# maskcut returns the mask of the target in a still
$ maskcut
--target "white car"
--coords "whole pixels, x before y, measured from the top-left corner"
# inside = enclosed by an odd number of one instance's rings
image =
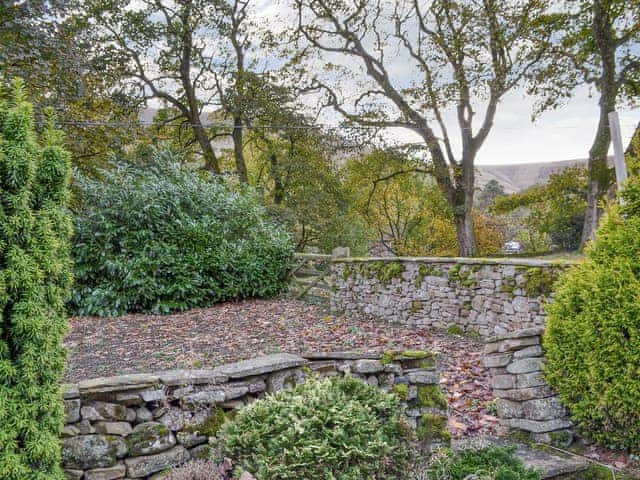
[[[508,254],[515,254],[523,252],[523,248],[519,241],[509,241],[505,243],[503,247],[503,251]]]

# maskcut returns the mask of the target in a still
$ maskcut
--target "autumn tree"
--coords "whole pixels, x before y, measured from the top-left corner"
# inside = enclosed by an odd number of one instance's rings
[[[538,28],[538,20],[546,8],[545,0],[529,0],[518,2],[507,0],[486,0],[479,2],[448,0],[375,0],[294,0],[297,17],[297,37],[307,53],[312,52],[325,62],[325,73],[314,76],[312,84],[325,97],[325,105],[333,108],[348,121],[367,126],[405,128],[417,134],[428,155],[428,168],[453,212],[460,256],[476,255],[478,250],[473,228],[474,162],[493,125],[499,102],[505,94],[521,84],[537,57],[531,53],[540,35],[547,35]],[[356,76],[356,94],[349,97],[342,94],[339,83],[344,78],[344,72],[335,73],[338,68]],[[455,111],[454,121],[446,114]]]
[[[545,50],[544,62],[537,62],[541,68],[536,71],[532,92],[542,96],[541,109],[552,108],[562,104],[572,93],[575,88],[586,84],[595,89],[598,96],[599,116],[597,128],[589,152],[588,167],[589,185],[582,237],[582,245],[592,237],[603,210],[601,203],[615,177],[607,164],[607,157],[611,141],[611,135],[608,123],[608,114],[616,109],[617,105],[626,102],[636,105],[640,96],[640,57],[637,46],[640,41],[640,3],[626,0],[557,0],[555,12],[546,19],[549,30],[554,32]]]

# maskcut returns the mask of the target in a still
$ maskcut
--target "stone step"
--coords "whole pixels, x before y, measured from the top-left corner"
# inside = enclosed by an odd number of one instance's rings
[[[590,465],[588,461],[584,458],[556,451],[535,448],[521,443],[515,443],[508,438],[486,437],[473,438],[475,439],[454,440],[451,447],[455,450],[467,448],[483,448],[490,445],[503,446],[508,446],[513,445],[517,446],[516,455],[522,460],[526,467],[541,470],[543,471],[543,479],[559,479],[567,475],[586,470]]]

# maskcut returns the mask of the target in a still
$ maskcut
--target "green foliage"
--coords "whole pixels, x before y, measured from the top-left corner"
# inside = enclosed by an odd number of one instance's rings
[[[447,333],[451,335],[462,335],[465,333],[464,332],[463,328],[458,325],[454,324],[451,324],[447,329]]]
[[[158,153],[153,162],[143,168],[121,164],[110,170],[101,171],[101,180],[79,176],[77,183],[81,198],[73,213],[76,228],[75,251],[77,284],[73,296],[73,306],[80,314],[113,315],[131,312],[165,313],[237,298],[274,296],[287,287],[293,248],[288,235],[266,220],[264,211],[257,198],[250,190],[230,187],[216,179],[180,168],[172,154],[166,151]]]
[[[481,449],[467,449],[456,452],[449,451],[435,456],[426,471],[428,480],[463,480],[470,478],[481,480],[539,480],[543,477],[539,471],[525,468],[521,460],[514,455],[515,447],[504,447],[491,446]]]
[[[67,202],[71,158],[60,145],[61,134],[50,127],[46,132],[41,147],[37,142],[33,127],[32,106],[25,100],[21,81],[14,83],[13,99],[7,104],[0,104],[0,478],[7,480],[61,480],[59,435],[62,429],[64,414],[58,382],[64,367],[65,354],[61,344],[66,327],[65,303],[69,295],[72,279],[69,258],[69,238],[71,234],[71,223],[64,209]]]
[[[439,385],[424,385],[418,387],[417,396],[417,402],[420,407],[431,408],[436,408],[442,410],[447,410],[447,400]]]
[[[449,444],[451,440],[451,435],[447,427],[447,416],[433,413],[426,413],[420,418],[420,422],[416,432],[417,438],[421,441],[430,444],[437,442],[442,442]]]
[[[595,243],[587,249],[587,260],[570,270],[558,283],[555,301],[548,306],[549,318],[544,340],[547,360],[545,375],[550,384],[557,389],[563,402],[570,410],[573,419],[582,433],[604,445],[640,452],[640,390],[638,386],[638,369],[640,364],[640,218],[635,206],[640,199],[637,187],[640,178],[632,177],[622,196],[629,200],[627,206],[620,208],[614,206],[602,220]]]
[[[257,401],[241,410],[233,421],[224,425],[221,433],[226,455],[243,468],[262,480],[276,479],[281,480],[345,480],[398,479],[405,473],[409,456],[407,442],[410,437],[410,429],[402,420],[400,402],[394,395],[387,394],[352,377],[336,377],[322,380],[312,378],[291,390],[282,391]]]
[[[576,250],[580,243],[586,207],[587,175],[584,167],[569,167],[558,173],[552,174],[545,185],[537,185],[525,191],[506,196],[497,197],[492,212],[502,214],[512,212],[520,208],[527,212],[523,222],[525,229],[529,231],[524,239],[530,250],[537,251],[541,248],[537,239],[547,237],[558,248],[564,250]]]

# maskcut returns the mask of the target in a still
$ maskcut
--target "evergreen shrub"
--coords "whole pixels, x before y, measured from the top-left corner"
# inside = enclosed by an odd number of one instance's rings
[[[26,101],[21,81],[15,81],[12,99],[0,105],[0,478],[4,480],[63,480],[59,436],[62,430],[64,415],[59,383],[64,366],[65,354],[61,344],[66,327],[65,304],[70,292],[72,278],[69,257],[69,239],[71,235],[71,222],[65,210],[69,189],[70,157],[61,146],[61,134],[50,127],[45,133],[40,147],[34,132],[32,106]]]
[[[410,452],[408,441],[411,437],[411,430],[402,418],[400,402],[394,395],[385,393],[357,379],[347,376],[320,380],[312,378],[290,390],[282,391],[255,402],[239,411],[236,417],[221,428],[221,439],[225,455],[260,480],[329,480],[354,480],[397,479],[406,476]]]
[[[544,339],[547,361],[545,375],[550,384],[558,390],[562,401],[569,409],[573,420],[582,434],[606,446],[626,449],[640,453],[640,210],[640,178],[632,177],[623,191],[624,207],[613,206],[603,219],[596,235],[596,241],[587,249],[587,260],[569,271],[559,282],[554,302],[547,307],[549,317]]]
[[[247,297],[270,297],[283,291],[287,288],[293,252],[292,242],[286,232],[268,220],[258,198],[250,189],[226,184],[219,178],[182,168],[170,151],[160,151],[149,165],[118,164],[114,168],[100,172],[98,178],[78,176],[77,183],[79,196],[73,211],[75,228],[74,248],[76,284],[72,304],[77,313],[102,316],[117,315],[132,312],[165,313]]]

